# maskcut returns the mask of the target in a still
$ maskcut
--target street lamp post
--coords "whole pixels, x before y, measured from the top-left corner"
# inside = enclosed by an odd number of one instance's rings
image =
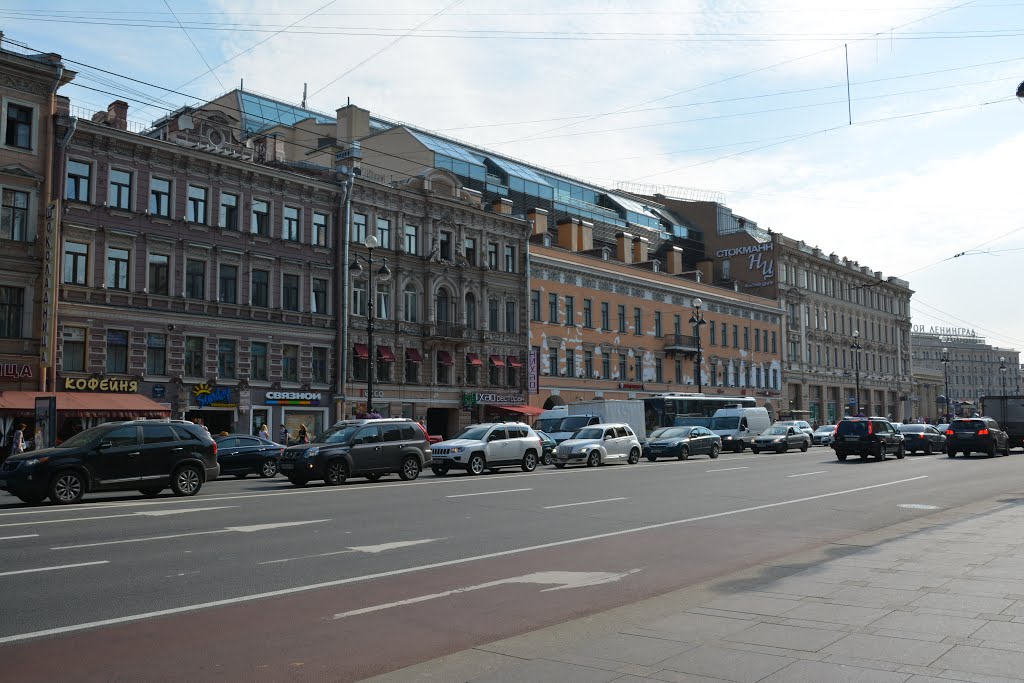
[[[357,253],[350,266],[350,270],[353,274],[353,278],[358,277],[362,272],[361,259],[367,263],[367,299],[366,303],[367,323],[367,364],[366,413],[370,414],[373,410],[373,386],[376,370],[376,351],[374,343],[374,335],[376,286],[378,282],[387,282],[391,276],[391,272],[388,268],[386,258],[378,271],[374,272],[373,267],[373,251],[379,244],[376,236],[372,234],[366,237],[363,243],[367,250],[366,256]]]
[[[1004,429],[1006,428],[1005,423],[1007,418],[1006,376],[1007,368],[1005,357],[1000,357],[1000,366],[999,366],[1001,382],[1001,394],[1002,414],[999,421],[1003,424]]]
[[[693,326],[696,339],[696,376],[698,393],[702,393],[702,359],[701,326],[705,325],[708,323],[704,318],[701,309],[703,301],[699,298],[694,298],[692,302],[693,312],[689,322]]]
[[[944,418],[948,423],[950,416],[950,405],[951,407],[949,392],[948,365],[949,361],[948,348],[943,347],[941,351],[942,353],[941,360],[944,370],[945,394],[945,413]]]
[[[860,351],[863,348],[859,341],[859,330],[854,330],[852,334],[854,339],[850,346],[851,350],[853,350],[854,356],[855,384],[855,401],[854,406],[855,410],[854,415],[860,415],[860,387],[859,383],[860,361]]]

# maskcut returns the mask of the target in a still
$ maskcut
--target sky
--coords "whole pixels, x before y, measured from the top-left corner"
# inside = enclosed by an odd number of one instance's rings
[[[633,182],[672,196],[682,189],[719,191],[733,211],[777,232],[911,282],[913,325],[971,328],[996,346],[1024,350],[1024,317],[1017,269],[1024,265],[1024,104],[1013,96],[1024,75],[1024,0],[860,0],[694,1],[375,0],[371,3],[348,0],[110,0],[94,10],[88,2],[0,3],[0,27],[6,38],[71,59],[80,76],[63,91],[82,114],[103,109],[116,97],[130,101],[129,118],[143,125],[184,104],[194,104],[239,86],[297,104],[306,83],[309,107],[329,113],[350,101],[381,116],[435,131],[607,187]]]

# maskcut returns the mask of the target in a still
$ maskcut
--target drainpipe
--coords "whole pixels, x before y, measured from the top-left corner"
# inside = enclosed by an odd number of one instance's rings
[[[336,270],[342,274],[337,290],[336,313],[336,335],[339,341],[337,351],[337,371],[335,393],[336,419],[343,419],[347,413],[348,398],[346,394],[346,381],[348,373],[349,327],[349,301],[348,290],[350,255],[349,232],[351,205],[351,197],[354,179],[346,170],[346,176],[342,184],[344,195],[340,209],[340,216],[338,236],[342,249],[335,249],[336,257]]]
[[[44,264],[43,283],[48,279],[48,286],[43,286],[44,292],[48,290],[51,294],[52,300],[48,320],[42,321],[47,325],[48,363],[40,362],[39,389],[46,392],[48,384],[52,392],[57,390],[56,371],[57,312],[59,293],[59,286],[61,231],[60,203],[56,203],[57,215],[52,217],[54,232],[51,243],[43,245],[44,253],[49,250],[51,273],[46,273]],[[52,201],[59,198],[54,190],[55,165],[58,166],[57,172],[62,174],[64,166],[64,154],[54,154],[44,168],[44,184],[42,196],[47,205]],[[48,96],[50,135],[49,140],[55,141],[56,97],[64,72],[64,65],[60,62],[56,67],[56,77]],[[73,119],[68,133],[58,145],[62,151],[73,135],[77,121]]]

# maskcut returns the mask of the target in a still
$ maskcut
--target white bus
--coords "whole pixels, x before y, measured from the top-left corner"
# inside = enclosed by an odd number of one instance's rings
[[[712,417],[718,409],[726,407],[757,407],[757,402],[754,396],[740,396],[708,395],[700,393],[665,393],[643,399],[645,406],[645,421],[648,433],[655,428],[682,425],[696,425],[709,426]],[[766,404],[770,419],[774,421],[775,417],[771,406]]]

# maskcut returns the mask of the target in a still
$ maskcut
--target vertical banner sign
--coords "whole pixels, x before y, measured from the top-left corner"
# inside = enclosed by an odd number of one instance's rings
[[[53,363],[54,350],[52,346],[55,339],[54,334],[56,308],[55,304],[56,294],[56,251],[58,247],[56,243],[56,224],[59,214],[59,201],[52,201],[47,205],[43,239],[43,262],[42,303],[40,321],[40,364],[45,367],[52,367]]]
[[[537,394],[539,388],[538,384],[539,378],[539,349],[534,348],[530,350],[528,358],[528,394]]]
[[[37,450],[54,446],[56,439],[56,396],[40,396],[35,398],[35,424],[33,449]]]

